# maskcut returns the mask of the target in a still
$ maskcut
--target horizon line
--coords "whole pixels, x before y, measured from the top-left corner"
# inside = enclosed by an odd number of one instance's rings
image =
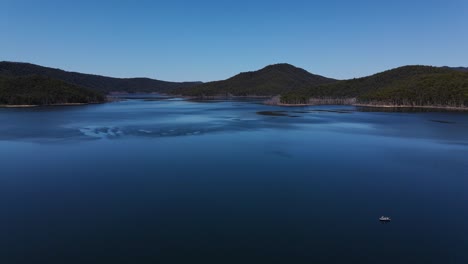
[[[145,76],[127,77],[119,77],[111,76],[106,74],[104,75],[94,73],[78,72],[80,71],[71,70],[50,66],[46,66],[30,62],[18,61],[14,61],[2,60],[0,63],[7,63],[28,64],[36,66],[58,70],[70,73],[74,73],[81,74],[99,76],[108,78],[123,79],[149,79],[158,81],[178,83],[191,83],[196,82],[207,83],[221,81],[226,80],[235,76],[239,74],[258,71],[270,66],[285,64],[307,71],[308,73],[332,79],[339,81],[357,79],[375,75],[376,74],[391,70],[409,66],[422,66],[442,68],[446,67],[451,68],[468,68],[467,66],[454,66],[442,65],[442,66],[422,64],[413,64],[403,65],[391,68],[364,76],[341,79],[312,72],[306,69],[287,62],[273,63],[254,70],[241,71],[231,76],[224,79],[213,80],[207,81],[194,80],[190,81],[175,81],[163,79],[158,79],[150,77]]]

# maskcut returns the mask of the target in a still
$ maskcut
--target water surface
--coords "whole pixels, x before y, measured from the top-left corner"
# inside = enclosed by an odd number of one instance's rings
[[[217,101],[204,103],[170,99],[133,97],[128,100],[107,104],[70,107],[48,107],[24,109],[0,109],[0,263],[12,264],[19,263],[468,263],[468,138],[468,114],[444,112],[371,112],[347,106],[284,108],[262,105],[254,101]],[[382,225],[377,219],[382,215],[392,216],[393,222]]]

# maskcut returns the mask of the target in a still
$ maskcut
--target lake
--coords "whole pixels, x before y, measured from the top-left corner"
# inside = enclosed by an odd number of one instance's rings
[[[172,98],[134,96],[128,100],[99,105],[10,109],[0,109],[0,263],[274,263],[468,263],[468,112],[386,112],[349,106],[316,106],[289,108],[262,105],[257,101],[227,101],[195,102]],[[377,220],[383,215],[392,217],[392,222],[384,224]]]

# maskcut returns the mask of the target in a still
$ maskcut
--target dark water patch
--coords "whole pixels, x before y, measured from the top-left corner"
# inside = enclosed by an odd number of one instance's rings
[[[438,123],[449,124],[456,124],[456,122],[443,120],[437,120],[431,119],[433,120],[429,120],[429,121]]]
[[[311,110],[311,112],[326,112],[331,113],[348,114],[353,113],[353,111],[349,110],[328,110],[319,109],[315,110]]]
[[[258,111],[257,113],[258,115],[273,116],[288,116],[287,111]]]
[[[224,101],[225,100],[213,99],[187,99],[185,100],[190,102],[197,103],[219,103]]]

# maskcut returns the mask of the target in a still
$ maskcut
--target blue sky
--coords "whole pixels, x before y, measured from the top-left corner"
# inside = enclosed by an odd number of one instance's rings
[[[141,76],[174,81],[200,80],[205,81],[224,79],[242,71],[255,70],[274,63],[287,62],[315,73],[340,79],[357,77],[408,64],[468,66],[468,0],[462,0],[412,0],[298,1],[223,1],[175,1],[73,1],[69,0],[51,1],[0,0],[0,60],[21,61],[69,70],[120,77],[134,77]]]

